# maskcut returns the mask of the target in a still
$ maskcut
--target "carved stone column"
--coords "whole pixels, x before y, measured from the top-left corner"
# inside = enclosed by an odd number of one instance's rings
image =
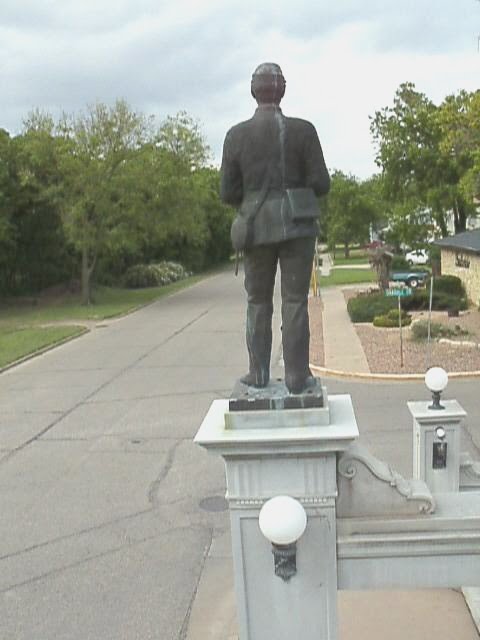
[[[335,640],[337,636],[336,600],[337,596],[336,531],[335,501],[337,496],[336,473],[337,453],[345,450],[359,434],[350,398],[347,394],[329,397],[327,406],[321,409],[309,409],[229,413],[227,400],[218,400],[213,403],[195,439],[198,444],[223,456],[226,466],[227,494],[230,510],[238,621],[241,640],[289,640],[300,637],[304,640]],[[258,522],[259,512],[265,501],[277,495],[288,495],[300,501],[308,514],[306,531],[297,543],[297,573],[287,582],[275,575],[271,544],[262,535]]]

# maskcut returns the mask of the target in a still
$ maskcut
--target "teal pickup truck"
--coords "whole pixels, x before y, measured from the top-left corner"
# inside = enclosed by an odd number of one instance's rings
[[[401,282],[412,288],[425,285],[426,281],[429,276],[429,272],[419,271],[401,271],[396,272],[392,272],[390,275],[390,280],[394,282]]]

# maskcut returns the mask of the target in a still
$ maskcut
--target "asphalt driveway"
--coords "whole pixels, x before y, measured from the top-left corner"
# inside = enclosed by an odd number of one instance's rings
[[[244,298],[241,279],[225,272],[127,316],[0,375],[0,638],[7,640],[100,640],[142,639],[180,640],[186,636],[190,612],[206,556],[213,541],[228,531],[228,520],[221,497],[224,493],[223,463],[191,442],[212,400],[228,396],[236,378],[245,371]],[[408,476],[411,472],[411,426],[405,400],[426,398],[423,383],[371,383],[328,379],[329,393],[351,393],[363,439],[375,454],[385,458]],[[464,445],[478,457],[480,438],[479,384],[477,380],[450,383],[447,396],[457,398],[469,413]],[[279,362],[279,322],[276,318],[274,361]]]

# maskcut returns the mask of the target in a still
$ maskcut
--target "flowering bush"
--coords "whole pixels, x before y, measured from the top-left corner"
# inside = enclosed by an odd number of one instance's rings
[[[135,265],[129,268],[124,275],[123,280],[124,286],[128,288],[143,288],[148,287],[163,286],[187,277],[192,274],[185,270],[183,266],[178,263],[167,261],[151,264],[141,264]]]

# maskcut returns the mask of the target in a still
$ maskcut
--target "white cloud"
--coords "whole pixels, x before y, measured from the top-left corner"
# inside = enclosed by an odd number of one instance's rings
[[[328,165],[365,177],[375,170],[368,116],[391,102],[399,83],[409,80],[435,101],[460,88],[476,90],[480,57],[476,50],[477,25],[480,33],[480,3],[470,0],[436,0],[404,0],[403,4],[393,0],[345,0],[336,3],[302,0],[291,3],[267,0],[259,4],[257,0],[178,0],[174,2],[162,0],[42,0],[3,0],[0,10],[0,40],[2,44],[0,126],[18,132],[23,117],[35,106],[54,112],[80,110],[97,99],[107,103],[124,96],[135,108],[164,117],[184,108],[199,119],[218,160],[224,135],[229,126],[250,116],[256,106],[249,93],[250,75],[257,64],[268,59],[280,63],[287,79],[287,92],[282,106],[286,114],[309,118],[318,128]]]

